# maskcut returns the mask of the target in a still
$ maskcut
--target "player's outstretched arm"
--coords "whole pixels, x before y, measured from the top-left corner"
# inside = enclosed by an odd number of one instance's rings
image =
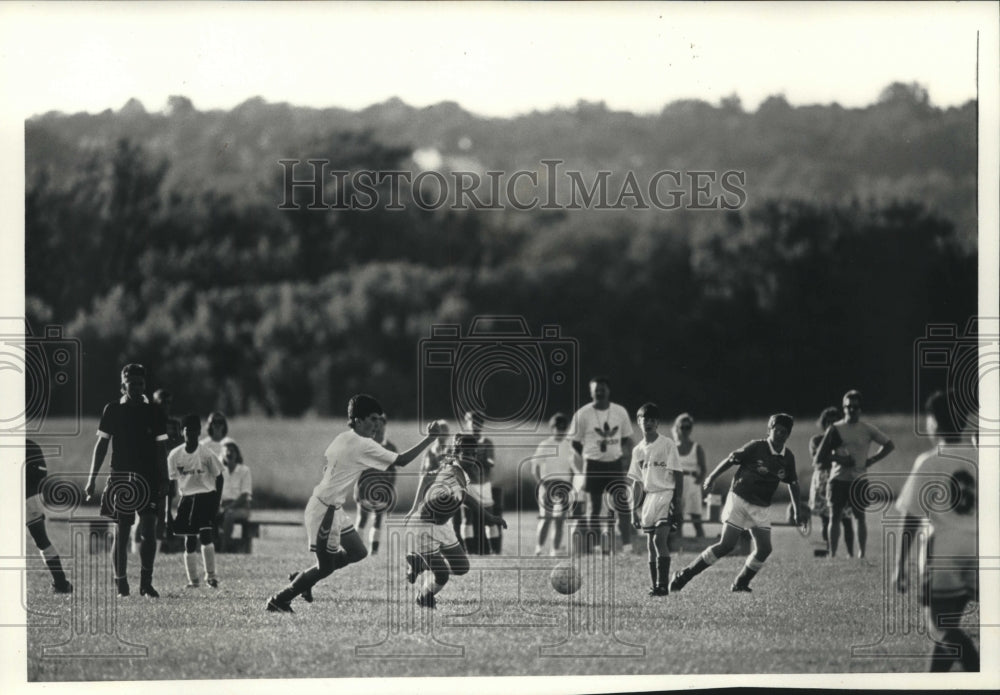
[[[402,467],[407,465],[420,456],[423,451],[436,439],[445,423],[437,419],[428,426],[428,433],[420,442],[404,452],[399,454],[395,460],[394,465]]]
[[[730,468],[736,463],[732,455],[726,459],[717,465],[715,469],[708,475],[703,485],[703,491],[706,493],[710,493],[717,478]]]
[[[506,522],[502,517],[495,515],[484,509],[481,506],[476,500],[466,495],[463,503],[477,518],[481,514],[486,526],[499,526],[507,530]]]
[[[102,466],[107,453],[110,440],[104,437],[98,437],[93,453],[91,466],[84,492],[86,499],[89,500],[94,494],[96,482],[96,478]]]

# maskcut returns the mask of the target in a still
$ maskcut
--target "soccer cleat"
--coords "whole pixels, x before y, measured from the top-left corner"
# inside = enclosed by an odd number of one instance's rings
[[[669,595],[669,588],[662,586],[656,586],[650,588],[648,594],[650,597],[665,596]]]
[[[291,606],[288,602],[282,602],[277,600],[275,596],[268,599],[265,608],[266,612],[294,613],[294,612]]]
[[[140,585],[140,595],[146,597],[155,599],[160,597],[159,593],[155,589],[151,584]]]
[[[73,592],[73,588],[72,584],[68,581],[64,581],[60,583],[53,583],[52,585],[53,593],[60,594],[69,594]]]
[[[680,591],[686,584],[689,580],[682,569],[681,571],[674,573],[669,585],[669,591],[674,592]]]
[[[192,582],[189,582],[186,586],[186,588],[191,589],[195,589],[200,588],[200,583],[196,581]]]
[[[206,580],[206,584],[210,587],[214,589],[218,588],[219,584],[218,579],[213,577]]]
[[[748,585],[736,582],[732,586],[731,591],[738,593],[743,592],[748,593],[752,593],[752,589]]]
[[[436,599],[434,594],[427,594],[421,593],[416,597],[416,602],[419,606],[432,609],[436,607]]]
[[[312,594],[311,587],[304,589],[300,594],[304,601],[308,603],[312,603],[314,599]],[[288,578],[290,582],[294,582],[297,577],[299,576],[300,572],[294,572],[289,574]]]
[[[116,583],[117,595],[119,597],[128,597],[130,594],[130,589],[129,584],[127,578],[115,579]]]

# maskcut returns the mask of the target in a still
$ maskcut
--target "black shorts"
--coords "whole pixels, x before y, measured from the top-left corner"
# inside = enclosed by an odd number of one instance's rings
[[[620,460],[606,461],[586,460],[583,490],[588,494],[602,493],[613,483],[624,480],[624,472]]]
[[[133,523],[136,515],[155,514],[160,508],[160,493],[155,481],[151,481],[148,477],[135,473],[126,473],[111,471],[101,498],[101,516],[120,522]]]
[[[849,507],[856,513],[863,513],[867,506],[867,494],[868,480],[862,477],[853,481],[837,480],[830,480],[828,484],[828,497],[829,505],[843,509]]]
[[[174,523],[173,531],[176,535],[195,536],[201,531],[211,529],[214,523],[215,516],[218,506],[218,498],[215,491],[183,496],[180,501]]]

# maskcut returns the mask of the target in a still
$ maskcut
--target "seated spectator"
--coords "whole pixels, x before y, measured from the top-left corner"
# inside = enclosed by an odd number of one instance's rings
[[[221,552],[230,552],[232,544],[232,532],[236,522],[249,520],[252,491],[252,478],[250,469],[244,464],[240,449],[234,440],[227,438],[224,443],[224,458],[223,483],[217,520],[218,533],[217,544]]]

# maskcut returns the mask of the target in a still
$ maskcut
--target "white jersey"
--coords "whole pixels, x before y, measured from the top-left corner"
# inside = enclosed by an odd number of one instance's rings
[[[225,452],[225,448],[223,443],[225,439],[218,441],[213,440],[208,436],[204,436],[199,442],[200,445],[206,448],[221,460],[224,458]]]
[[[598,461],[611,462],[620,459],[623,454],[621,443],[623,439],[632,437],[633,433],[630,417],[624,407],[611,402],[606,410],[597,410],[592,403],[582,407],[574,414],[570,429],[574,441],[582,443],[582,454],[584,459]]]
[[[694,441],[691,447],[687,454],[684,455],[678,454],[679,461],[682,469],[685,473],[692,473],[696,474],[701,473],[698,464],[698,444]]]
[[[186,445],[182,444],[171,451],[167,459],[169,478],[177,481],[178,492],[182,496],[211,492],[216,492],[216,479],[222,472],[222,464],[218,457],[206,447],[199,443],[195,451],[190,453],[186,451]]]
[[[312,495],[328,506],[341,507],[351,492],[358,478],[365,469],[372,468],[385,471],[397,460],[398,454],[390,451],[369,437],[361,437],[352,428],[336,436],[325,452],[326,463],[321,481],[313,488]]]
[[[671,491],[675,489],[674,472],[682,473],[675,442],[671,439],[660,434],[652,443],[641,440],[633,449],[631,462],[627,476],[631,479],[642,483],[644,491],[648,493]]]
[[[221,501],[235,500],[245,493],[252,499],[252,476],[249,467],[240,462],[230,473],[228,466],[223,467],[224,482],[221,497]]]
[[[570,441],[565,437],[558,441],[553,436],[544,440],[536,449],[534,462],[537,466],[538,476],[541,480],[548,480],[552,481],[559,480],[571,482],[574,475],[578,473],[575,463],[576,454]]]

